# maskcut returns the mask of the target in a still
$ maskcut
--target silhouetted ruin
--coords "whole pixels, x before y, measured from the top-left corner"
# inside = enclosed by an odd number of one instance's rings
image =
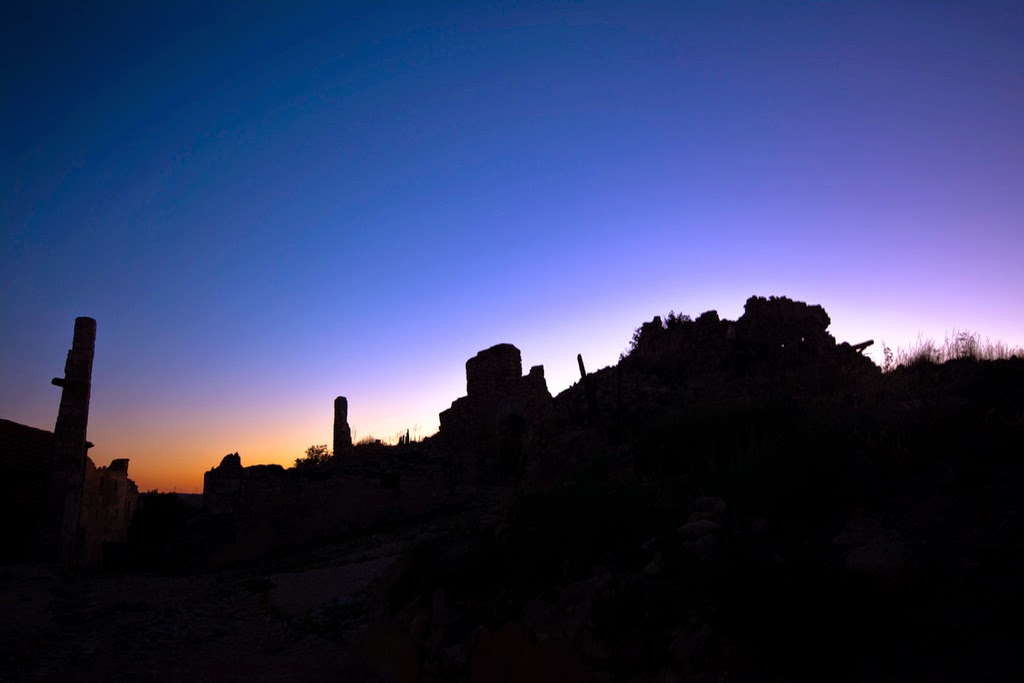
[[[242,482],[245,475],[238,452],[223,456],[219,465],[204,473],[203,500],[204,508],[213,513],[232,512],[239,508],[239,499],[244,495]],[[276,466],[278,470],[284,471],[280,466]],[[249,494],[258,499],[258,495]],[[258,479],[252,475],[251,479]]]
[[[524,377],[520,350],[507,342],[481,351],[465,362],[467,393],[439,415],[440,430],[421,447],[401,440],[398,446],[418,455],[395,461],[395,449],[382,446],[372,455],[355,456],[347,419],[348,399],[338,396],[334,403],[334,458],[328,468],[302,474],[274,465],[242,466],[238,454],[230,454],[204,475],[204,506],[209,512],[239,514],[306,497],[311,491],[333,491],[344,498],[346,488],[358,491],[375,515],[397,504],[391,491],[415,485],[432,490],[431,497],[441,501],[442,482],[478,484],[507,483],[528,480],[535,485],[557,477],[620,440],[624,428],[667,404],[752,395],[764,391],[818,392],[822,377],[855,369],[878,372],[874,365],[848,345],[837,345],[827,330],[830,321],[823,308],[780,297],[750,297],[738,322],[723,320],[712,310],[693,320],[672,317],[666,324],[659,316],[637,329],[632,353],[617,366],[588,374],[581,355],[577,357],[582,381],[553,399],[547,388],[542,365],[533,367]],[[362,512],[341,520],[348,523],[369,518]]]
[[[40,528],[36,535],[37,554],[40,559],[69,563],[75,547],[83,489],[87,445],[86,437],[91,387],[91,374],[95,350],[96,322],[90,318],[81,317],[76,319],[72,347],[68,354],[63,378],[54,378],[51,383],[62,388],[59,410],[54,431],[54,448],[48,496],[43,510]]]
[[[136,483],[128,477],[129,458],[114,459],[107,467],[96,467],[91,459],[87,457],[82,497],[78,522],[80,547],[76,550],[79,562],[86,566],[98,566],[104,562],[106,549],[111,546],[117,546],[125,542],[137,506],[139,493]]]
[[[466,362],[467,395],[455,400],[449,409],[440,413],[438,440],[455,453],[457,466],[468,479],[476,481],[495,481],[515,479],[523,474],[527,460],[536,455],[541,424],[551,411],[552,399],[545,382],[543,366],[535,366],[523,377],[520,350],[510,344],[499,344],[482,351]]]
[[[0,589],[11,627],[0,626],[8,657],[0,661],[0,680],[83,680],[101,677],[154,680],[280,679],[422,681],[561,680],[654,682],[684,680],[888,680],[1022,680],[1018,638],[1007,626],[1020,613],[1024,474],[1018,455],[1024,435],[1024,360],[921,362],[884,373],[860,353],[871,343],[835,343],[825,309],[780,297],[752,297],[736,322],[709,311],[694,318],[673,313],[642,324],[616,366],[588,371],[579,355],[580,381],[552,398],[539,365],[523,376],[519,349],[506,343],[481,351],[466,362],[467,391],[440,415],[439,434],[413,442],[407,433],[394,444],[349,441],[346,399],[335,401],[335,456],[293,466],[249,465],[233,452],[205,474],[202,507],[173,494],[145,494],[127,545],[108,575],[62,583],[32,568],[7,567]],[[7,504],[31,505],[19,488],[47,492],[54,434],[0,421]],[[131,514],[125,460],[97,469],[86,459],[79,528],[91,548],[118,537],[92,531],[101,519],[125,521]]]
[[[333,450],[334,457],[339,457],[353,447],[352,441],[351,432],[347,419],[348,406],[346,397],[339,396],[335,398],[334,407]]]
[[[3,523],[11,528],[3,555],[11,559],[21,558],[69,566],[96,565],[102,561],[104,544],[124,542],[139,493],[134,482],[127,477],[128,459],[116,459],[107,467],[97,468],[86,452],[93,445],[86,440],[97,322],[91,318],[76,318],[72,346],[67,355],[64,377],[53,379],[51,383],[62,388],[55,428],[52,433],[0,419],[0,465],[5,483]]]

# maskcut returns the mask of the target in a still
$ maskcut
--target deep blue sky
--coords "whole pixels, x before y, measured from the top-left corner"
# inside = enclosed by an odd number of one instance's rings
[[[356,435],[435,430],[438,411],[464,392],[464,361],[482,348],[504,341],[521,347],[525,365],[544,363],[553,392],[574,381],[576,352],[594,369],[614,362],[638,324],[670,309],[696,315],[712,307],[735,319],[748,295],[782,294],[826,306],[839,340],[883,339],[897,346],[967,328],[1015,344],[1024,343],[1024,23],[1022,2],[214,3],[25,3],[0,15],[0,212],[2,219],[0,417],[51,428],[59,396],[47,380],[61,372],[76,314],[98,318],[98,342],[90,432],[95,460],[132,457],[132,473],[142,486],[192,490],[225,452],[240,450],[244,462],[291,462],[308,444],[330,442],[332,399],[347,394]]]

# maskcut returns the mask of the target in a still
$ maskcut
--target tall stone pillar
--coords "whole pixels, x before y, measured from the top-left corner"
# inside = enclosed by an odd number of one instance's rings
[[[347,420],[347,400],[345,396],[340,396],[335,399],[334,406],[334,423],[333,452],[336,457],[352,447],[352,443],[351,432]]]
[[[37,559],[70,565],[74,563],[84,482],[87,443],[86,438],[91,388],[91,377],[95,348],[96,320],[86,317],[78,317],[75,322],[72,347],[68,353],[63,378],[54,378],[51,383],[62,388],[60,404],[54,431],[54,445],[49,488],[36,541]]]

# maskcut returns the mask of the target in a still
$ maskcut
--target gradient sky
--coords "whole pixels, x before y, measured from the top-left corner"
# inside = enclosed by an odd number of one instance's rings
[[[3,248],[0,254],[0,417],[52,430],[60,395],[49,379],[61,375],[76,315],[99,321],[89,434],[97,464],[128,456],[131,476],[145,489],[200,491],[203,472],[237,450],[245,463],[290,463],[312,443],[330,443],[333,397],[347,395],[355,437],[435,432],[439,413],[465,391],[465,359],[498,342],[516,343],[527,366],[544,363],[553,394],[577,379],[577,352],[592,370],[614,363],[637,325],[671,309],[695,315],[711,308],[736,319],[749,295],[784,295],[825,306],[839,341],[885,340],[895,346],[965,328],[1019,346],[1024,340],[1024,2],[329,2],[164,2],[26,3],[0,10],[0,204]]]

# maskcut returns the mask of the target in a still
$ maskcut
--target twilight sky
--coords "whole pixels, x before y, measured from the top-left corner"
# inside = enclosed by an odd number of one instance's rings
[[[592,370],[614,363],[638,324],[670,309],[695,315],[711,308],[734,320],[750,294],[787,296],[825,306],[838,341],[884,340],[898,346],[964,328],[1019,346],[1024,337],[1024,2],[469,2],[166,2],[30,3],[0,11],[0,321],[0,417],[52,430],[60,397],[49,378],[61,375],[76,315],[99,321],[89,434],[97,464],[128,456],[131,475],[143,489],[200,491],[203,472],[236,450],[246,464],[294,461],[311,443],[330,443],[333,397],[347,395],[355,437],[435,432],[438,413],[465,391],[465,359],[498,342],[512,342],[523,351],[524,368],[544,363],[553,394],[574,382],[579,351]]]

